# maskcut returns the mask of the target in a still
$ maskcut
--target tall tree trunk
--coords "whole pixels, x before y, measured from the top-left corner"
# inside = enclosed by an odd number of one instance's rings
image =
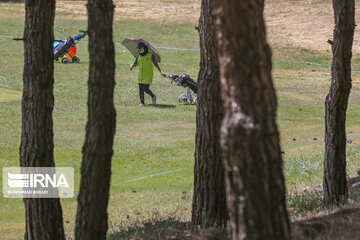
[[[333,5],[335,20],[335,27],[333,35],[332,51],[333,57],[331,72],[332,79],[330,89],[326,99],[325,106],[326,110],[325,117],[325,145],[324,168],[324,174],[323,185],[324,191],[323,200],[324,206],[328,207],[332,205],[337,205],[345,203],[348,197],[348,193],[346,175],[346,114],[349,96],[351,88],[351,66],[352,48],[355,24],[354,16],[355,10],[354,0],[333,0]]]
[[[88,11],[89,50],[90,56],[90,65],[88,85],[88,118],[85,141],[82,151],[83,155],[81,171],[81,180],[75,231],[75,238],[84,240],[93,239],[101,240],[106,238],[106,234],[108,226],[107,220],[107,209],[109,197],[111,170],[111,160],[113,153],[113,140],[115,132],[116,119],[116,115],[113,102],[115,63],[115,53],[112,33],[112,29],[114,6],[112,0],[89,0],[87,5]]]
[[[54,83],[53,72],[54,74],[53,44],[54,36],[53,27],[55,12],[55,0],[39,0],[35,1],[25,1],[26,14],[24,36],[24,61],[23,84],[22,109],[22,129],[20,151],[20,167],[55,167],[53,152],[54,147],[53,140],[53,126],[52,113],[54,105],[53,87]],[[65,239],[63,226],[62,211],[59,199],[53,198],[24,198],[26,221],[26,231],[23,239],[29,240],[34,239],[38,240],[42,239],[46,240],[51,239]]]
[[[232,239],[265,239],[269,240],[290,239],[290,227],[286,208],[284,179],[282,169],[282,162],[276,118],[277,101],[271,75],[271,50],[266,41],[266,32],[263,15],[264,0],[216,0],[217,25],[219,49],[219,58],[221,77],[221,84],[225,111],[221,131],[221,142],[225,172],[227,199],[227,205],[229,210]]]
[[[223,107],[221,98],[219,68],[217,56],[217,47],[214,22],[212,14],[213,8],[213,0],[202,0],[202,8],[199,23],[199,29],[201,53],[200,71],[198,77],[198,82],[196,134],[196,145],[194,175],[194,190],[192,208],[192,223],[193,227],[201,226],[201,228],[220,227],[225,227],[228,220],[228,215],[226,205],[226,198],[224,178],[224,170],[221,159],[220,138],[220,128],[223,115]]]

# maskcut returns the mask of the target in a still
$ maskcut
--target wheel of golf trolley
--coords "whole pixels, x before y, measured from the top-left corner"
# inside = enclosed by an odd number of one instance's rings
[[[178,99],[179,102],[182,103],[187,103],[188,99],[186,95],[185,94],[181,94]]]
[[[65,58],[62,58],[61,63],[69,63],[70,61],[67,57],[63,57]]]
[[[75,63],[79,63],[80,62],[80,58],[76,56],[75,55],[72,59],[72,62]]]

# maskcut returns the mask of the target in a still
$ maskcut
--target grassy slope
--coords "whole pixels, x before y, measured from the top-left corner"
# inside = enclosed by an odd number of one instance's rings
[[[138,109],[138,95],[136,83],[136,71],[130,73],[127,68],[134,58],[122,47],[116,44],[116,73],[115,102],[117,113],[117,131],[114,146],[112,185],[109,212],[110,231],[116,231],[138,220],[149,218],[157,214],[164,216],[176,216],[185,220],[189,219],[191,201],[195,122],[195,106],[178,105],[177,97],[184,89],[171,84],[156,73],[152,88],[158,96],[158,103],[169,106],[165,108],[146,107],[142,109]],[[326,53],[294,48],[285,48],[274,46],[274,79],[279,101],[278,119],[284,156],[286,181],[297,185],[314,186],[321,184],[322,173],[323,143],[306,144],[323,138],[324,100],[328,90],[330,74],[329,69],[297,62],[281,61],[282,58],[320,63],[330,66],[332,57]],[[81,162],[81,149],[85,133],[88,65],[87,43],[78,43],[78,50],[82,63],[69,65],[56,64],[54,93],[55,97],[54,122],[55,144],[55,158],[57,166],[75,167],[76,187],[79,183],[79,170]],[[19,159],[18,148],[20,141],[21,117],[21,106],[15,91],[21,91],[22,85],[23,51],[22,43],[0,37],[0,96],[15,94],[15,98],[9,96],[9,102],[0,101],[0,168],[7,166],[18,166]],[[198,37],[193,24],[167,24],[133,21],[123,21],[114,23],[114,41],[119,42],[125,37],[139,37],[147,39],[155,46],[161,46],[187,48],[198,48]],[[22,236],[24,228],[24,211],[21,199],[5,199],[0,197],[0,238],[18,238]],[[167,73],[187,73],[196,78],[199,66],[199,53],[158,49],[163,58],[162,69]],[[348,113],[348,133],[360,133],[359,116],[359,74],[353,73],[353,86]],[[55,25],[56,38],[61,39],[76,33],[80,29],[86,29],[86,22],[57,19]],[[23,18],[0,18],[0,35],[21,36],[23,31]],[[72,231],[76,212],[76,199],[62,199],[65,224],[68,235]],[[352,137],[353,142],[348,149],[348,172],[354,175],[359,165],[358,151],[359,137]],[[184,168],[184,170],[123,184],[119,183],[149,175]],[[146,102],[151,101],[147,95]],[[355,55],[355,63],[359,58]]]

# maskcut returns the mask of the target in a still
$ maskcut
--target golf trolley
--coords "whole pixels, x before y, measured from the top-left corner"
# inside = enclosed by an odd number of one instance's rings
[[[56,40],[53,45],[54,50],[54,57],[55,61],[62,63],[70,63],[70,62],[74,63],[78,63],[80,62],[80,58],[76,55],[77,50],[76,45],[80,40],[86,37],[87,33],[87,31],[78,31],[81,33],[73,37],[69,36],[68,36],[66,40]]]
[[[171,79],[171,83],[174,82],[176,82],[178,86],[181,86],[187,89],[187,94],[181,94],[178,99],[179,102],[184,103],[188,103],[188,100],[190,104],[197,104],[197,98],[196,96],[194,100],[193,97],[193,96],[191,92],[192,90],[193,94],[197,94],[197,89],[198,85],[196,81],[192,79],[189,75],[185,74],[178,75],[174,74],[172,74],[168,75],[168,78]]]

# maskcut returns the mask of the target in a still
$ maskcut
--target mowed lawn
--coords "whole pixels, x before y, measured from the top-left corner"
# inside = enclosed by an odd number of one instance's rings
[[[155,72],[154,84],[151,88],[158,97],[158,107],[148,106],[139,109],[137,78],[137,69],[129,72],[129,66],[134,60],[133,56],[121,46],[116,43],[116,82],[114,98],[117,114],[117,129],[114,144],[114,153],[112,165],[112,183],[109,213],[109,220],[118,224],[128,216],[143,217],[137,213],[154,212],[157,208],[160,213],[169,214],[180,212],[187,216],[190,208],[190,197],[192,186],[192,172],[194,149],[195,121],[196,106],[179,104],[177,100],[179,95],[186,92],[184,88],[171,84],[169,79],[161,77],[159,73]],[[82,42],[77,45],[81,64],[55,64],[55,81],[54,90],[55,100],[54,119],[55,155],[56,165],[60,167],[74,167],[77,193],[80,177],[79,171],[81,164],[81,150],[84,139],[87,116],[87,83],[89,62],[86,42]],[[6,38],[0,38],[0,45],[3,49],[0,62],[0,127],[0,168],[11,166],[19,166],[19,148],[21,128],[21,100],[23,57],[23,43]],[[126,37],[141,37],[151,42],[154,46],[192,48],[198,48],[197,33],[192,25],[174,25],[146,24],[134,22],[116,22],[114,26],[114,42],[119,43]],[[0,199],[0,232],[2,236],[19,238],[23,233],[24,213],[22,199]],[[159,49],[162,59],[161,68],[167,73],[186,73],[196,78],[199,66],[199,51],[180,51]],[[55,23],[56,38],[62,39],[75,34],[80,30],[88,28],[86,21],[66,21],[62,20]],[[23,19],[0,19],[0,35],[12,35],[21,36],[23,29]],[[64,220],[73,224],[76,210],[76,198],[63,200]],[[160,173],[164,174],[128,183],[124,182]],[[150,97],[146,96],[145,100],[147,104],[151,103]],[[188,197],[182,196],[185,190]],[[6,102],[3,96],[9,96]]]
[[[150,219],[154,216],[175,217],[184,221],[190,221],[191,199],[193,184],[193,173],[196,106],[177,103],[177,99],[180,94],[185,93],[185,89],[170,83],[169,79],[164,78],[155,70],[154,84],[150,87],[158,97],[158,106],[138,107],[137,69],[129,72],[129,66],[134,60],[133,56],[119,44],[125,37],[137,37],[146,39],[157,47],[163,47],[189,49],[199,49],[198,33],[194,28],[197,24],[166,24],[142,21],[116,21],[114,25],[114,38],[116,54],[116,82],[114,98],[117,114],[117,124],[112,165],[111,195],[109,205],[109,232],[117,231],[138,221]],[[328,53],[278,46],[273,46],[273,77],[278,97],[278,122],[281,135],[281,143],[284,153],[284,172],[287,184],[295,184],[301,186],[316,186],[321,184],[324,144],[324,100],[329,88],[331,57]],[[55,81],[54,90],[55,100],[54,117],[55,159],[57,167],[73,167],[75,171],[76,192],[78,192],[80,178],[81,150],[84,139],[87,116],[87,82],[89,61],[86,42],[82,42],[77,45],[81,62],[77,64],[55,64]],[[19,166],[19,151],[21,127],[21,101],[23,58],[23,43],[0,36],[0,169],[6,167]],[[359,168],[359,156],[360,130],[359,117],[360,73],[353,72],[353,86],[348,108],[347,131],[352,141],[348,146],[348,174],[354,176]],[[7,199],[0,197],[0,239],[20,239],[24,231],[24,212],[22,199]],[[161,68],[166,73],[186,73],[196,79],[199,69],[200,51],[175,50],[158,48],[162,58]],[[87,28],[86,21],[57,19],[54,26],[56,39],[63,39]],[[0,35],[13,36],[23,36],[24,18],[0,18]],[[68,235],[73,232],[77,203],[75,198],[62,200],[65,228]],[[360,70],[360,56],[354,53],[353,70]],[[150,104],[150,97],[146,96],[145,102]],[[322,66],[310,64],[319,62]]]

